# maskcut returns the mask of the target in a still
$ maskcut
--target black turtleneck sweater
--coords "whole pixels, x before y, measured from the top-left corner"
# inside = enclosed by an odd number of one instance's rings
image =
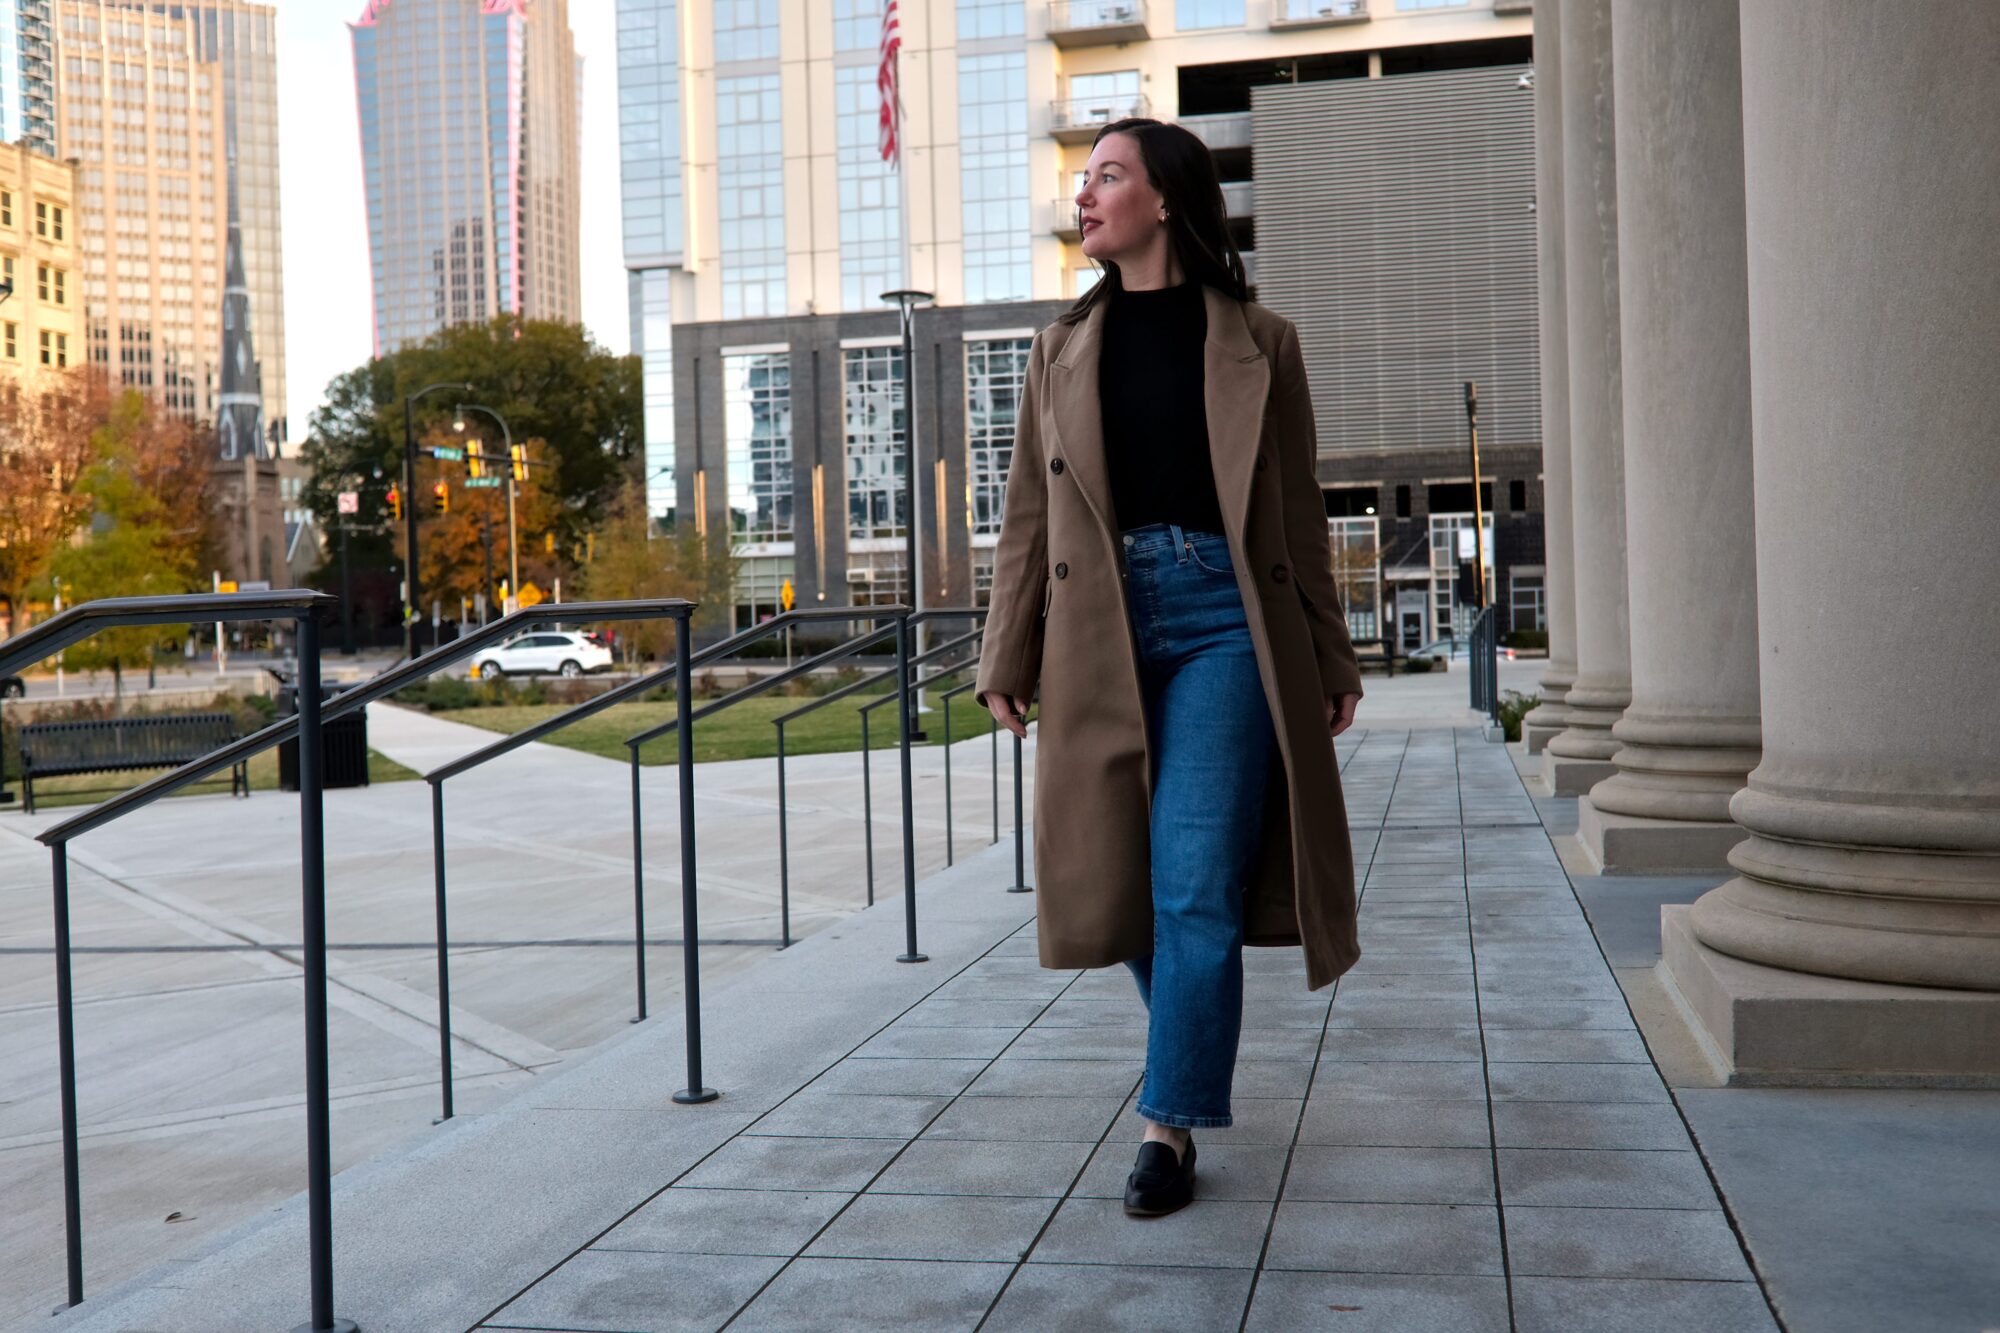
[[[1099,364],[1099,390],[1107,461],[1117,528],[1128,529],[1151,523],[1177,523],[1190,530],[1224,532],[1213,472],[1205,413],[1203,345],[1207,331],[1202,284],[1189,280],[1161,289],[1130,291],[1117,284],[1116,275],[1106,275],[1109,289]]]

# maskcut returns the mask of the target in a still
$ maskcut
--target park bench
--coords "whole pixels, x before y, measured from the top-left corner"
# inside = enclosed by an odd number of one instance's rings
[[[236,720],[228,713],[217,712],[23,724],[18,730],[25,813],[34,813],[34,780],[48,777],[180,766],[222,747],[237,739]],[[247,760],[231,768],[231,795],[249,795]]]

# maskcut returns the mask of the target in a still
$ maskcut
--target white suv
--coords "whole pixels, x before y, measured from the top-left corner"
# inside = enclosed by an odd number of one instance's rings
[[[477,654],[470,669],[474,679],[490,679],[509,674],[555,673],[568,679],[608,669],[614,664],[611,651],[583,633],[556,631],[532,631]]]

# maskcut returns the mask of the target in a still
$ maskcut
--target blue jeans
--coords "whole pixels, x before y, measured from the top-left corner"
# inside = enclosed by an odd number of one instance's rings
[[[1128,605],[1137,642],[1153,772],[1150,833],[1154,944],[1151,954],[1127,962],[1149,1013],[1146,1072],[1136,1110],[1153,1123],[1187,1128],[1231,1125],[1230,1097],[1241,1026],[1243,987],[1243,902],[1249,874],[1260,843],[1266,776],[1275,738],[1226,537],[1161,523],[1126,530],[1122,539]]]

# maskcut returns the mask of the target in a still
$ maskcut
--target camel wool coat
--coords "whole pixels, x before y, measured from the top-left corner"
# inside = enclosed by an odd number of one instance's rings
[[[1097,381],[1106,303],[1099,301],[1076,323],[1053,323],[1034,338],[1018,419],[975,692],[982,705],[992,694],[1040,700],[1035,765],[1034,857],[1040,965],[1058,969],[1102,967],[1152,952],[1153,926],[1149,849],[1152,773],[1136,645],[1127,616],[1122,546],[1112,503]],[[1309,991],[1330,984],[1359,958],[1352,851],[1325,699],[1363,691],[1332,572],[1327,520],[1316,475],[1316,434],[1298,335],[1289,319],[1204,285],[1207,331],[1204,347],[1205,411],[1215,483],[1276,741],[1258,855],[1244,905],[1246,944],[1303,946]]]

